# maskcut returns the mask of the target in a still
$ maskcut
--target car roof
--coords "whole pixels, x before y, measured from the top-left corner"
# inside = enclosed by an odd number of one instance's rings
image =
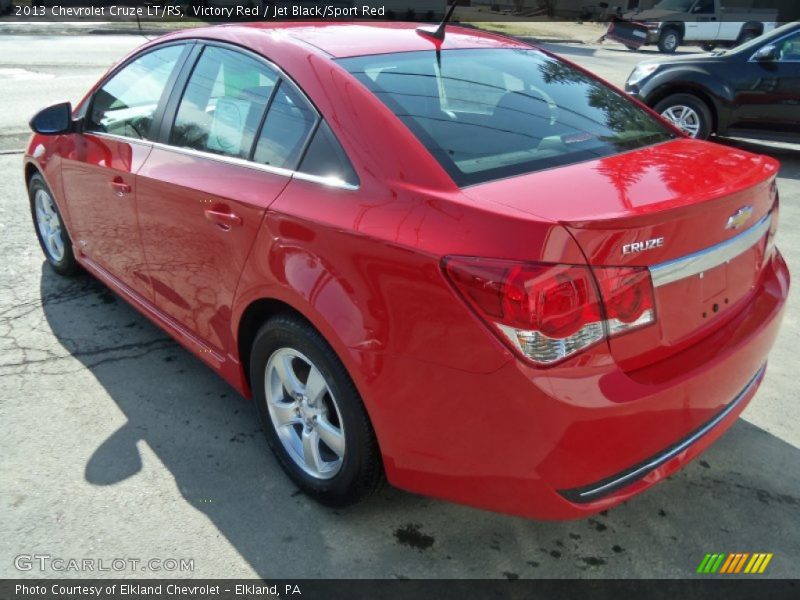
[[[218,39],[235,39],[237,32],[263,30],[265,34],[282,34],[292,39],[313,47],[318,51],[334,58],[426,50],[431,50],[434,46],[433,41],[417,33],[415,29],[419,27],[435,28],[436,24],[426,24],[403,22],[301,22],[269,23],[259,22],[224,25],[194,31],[197,35],[212,33]],[[475,29],[451,25],[447,27],[445,39],[441,46],[442,50],[465,48],[531,48],[528,43]]]

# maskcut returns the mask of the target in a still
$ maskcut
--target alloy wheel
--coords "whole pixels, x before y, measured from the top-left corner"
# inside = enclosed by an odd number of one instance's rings
[[[54,262],[58,263],[63,260],[65,252],[64,242],[62,232],[62,224],[53,199],[47,191],[39,188],[34,195],[36,223],[46,250],[49,256]]]
[[[345,431],[340,411],[330,387],[319,368],[307,357],[293,348],[280,348],[274,352],[268,361],[265,371],[265,381],[266,403],[273,426],[284,448],[293,461],[307,474],[318,479],[329,479],[335,476],[341,469],[346,449]]]
[[[698,137],[702,126],[702,122],[698,113],[690,107],[685,105],[675,105],[668,108],[661,113],[663,117],[667,119],[677,127],[689,135],[694,138]]]

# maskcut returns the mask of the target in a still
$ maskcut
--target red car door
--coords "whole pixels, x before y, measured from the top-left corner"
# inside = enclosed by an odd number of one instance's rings
[[[142,238],[157,307],[180,324],[221,360],[227,348],[231,305],[241,273],[266,210],[288,183],[293,172],[282,163],[277,165],[273,155],[284,147],[273,144],[266,150],[267,131],[280,132],[298,156],[317,117],[308,107],[300,111],[297,123],[275,123],[275,111],[286,102],[286,83],[263,61],[239,51],[214,45],[205,46],[187,81],[181,98],[165,118],[172,121],[162,129],[162,143],[156,146],[137,175],[139,216]],[[286,137],[293,124],[301,126],[294,137]]]
[[[157,113],[169,80],[185,52],[186,44],[175,44],[150,51],[137,57],[117,71],[93,94],[84,117],[84,132],[70,135],[62,164],[62,176],[65,196],[69,207],[71,235],[79,251],[95,264],[147,299],[152,297],[146,274],[146,264],[138,230],[135,175],[151,151]]]

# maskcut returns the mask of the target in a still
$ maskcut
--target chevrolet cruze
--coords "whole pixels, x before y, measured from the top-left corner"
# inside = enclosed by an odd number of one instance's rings
[[[780,324],[789,287],[788,269],[774,243],[778,219],[777,162],[769,158],[688,138],[646,108],[578,67],[519,41],[450,26],[443,41],[409,24],[295,24],[226,26],[173,33],[148,43],[115,65],[76,107],[60,104],[37,113],[23,165],[35,230],[47,260],[56,273],[72,276],[81,267],[105,283],[254,402],[271,448],[288,476],[308,494],[331,506],[353,502],[376,489],[384,478],[400,488],[479,507],[537,518],[571,519],[609,508],[651,486],[700,454],[732,424],[756,392]]]

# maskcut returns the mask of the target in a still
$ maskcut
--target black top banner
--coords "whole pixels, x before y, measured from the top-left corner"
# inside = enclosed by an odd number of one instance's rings
[[[75,22],[84,21],[107,22],[213,22],[289,20],[394,20],[435,22],[441,20],[449,5],[449,0],[94,0],[0,0],[0,22]],[[795,0],[467,0],[458,0],[453,20],[463,22],[494,21],[515,21],[524,22],[554,20],[610,21],[619,19],[633,21],[683,23],[707,27],[711,24],[731,22],[757,24],[768,24],[767,31],[777,23],[800,20],[800,2]]]

